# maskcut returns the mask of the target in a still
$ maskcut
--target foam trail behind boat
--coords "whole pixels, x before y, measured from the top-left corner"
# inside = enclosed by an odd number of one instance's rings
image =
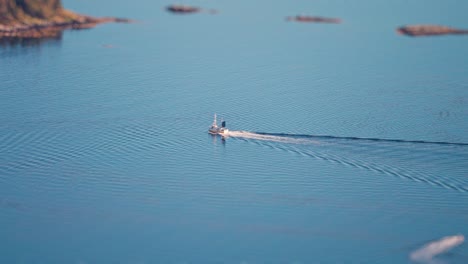
[[[440,263],[434,259],[437,255],[442,254],[463,243],[464,241],[464,235],[456,235],[454,236],[450,236],[444,237],[439,240],[431,242],[418,249],[414,251],[410,254],[410,259],[415,262],[422,263]]]
[[[423,144],[444,145],[468,146],[468,143],[458,142],[431,141],[419,140],[390,139],[381,138],[359,137],[340,136],[322,135],[295,134],[283,133],[274,133],[260,132],[256,132],[253,134],[262,135],[277,136],[284,137],[307,138],[313,138],[317,140],[351,140],[356,141],[379,142],[403,143]]]
[[[468,145],[461,143],[394,140],[371,138],[360,138],[290,134],[279,134],[243,131],[230,131],[226,136],[248,141],[258,141],[257,143],[277,149],[284,150],[305,156],[362,169],[430,185],[465,193],[468,193],[468,180],[463,177],[459,177],[446,171],[466,171],[465,166],[468,155]],[[425,169],[427,162],[444,173],[433,173]],[[443,155],[444,159],[434,160],[434,155]]]
[[[231,137],[244,138],[257,140],[268,141],[285,143],[294,144],[321,144],[324,142],[322,142],[308,138],[297,138],[290,136],[269,135],[267,134],[260,134],[252,132],[244,131],[229,131],[228,136]]]

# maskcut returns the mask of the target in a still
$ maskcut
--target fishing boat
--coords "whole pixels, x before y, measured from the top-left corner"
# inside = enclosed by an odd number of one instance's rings
[[[208,133],[215,135],[220,135],[224,137],[228,135],[229,131],[226,127],[226,122],[222,120],[221,123],[221,127],[218,127],[217,122],[217,117],[215,113],[214,118],[214,120],[208,131]]]

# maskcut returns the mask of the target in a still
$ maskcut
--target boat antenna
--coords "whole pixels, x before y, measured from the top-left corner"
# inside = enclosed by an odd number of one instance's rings
[[[215,112],[214,117],[213,126],[216,127],[217,125],[217,119],[216,121],[217,117],[216,113]]]

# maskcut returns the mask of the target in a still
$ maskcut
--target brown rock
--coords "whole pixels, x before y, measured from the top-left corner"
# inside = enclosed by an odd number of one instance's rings
[[[445,26],[435,25],[406,25],[408,26],[403,26],[396,29],[397,33],[415,37],[416,36],[433,36],[437,35],[458,34],[468,34],[468,30],[457,29]]]
[[[193,13],[200,12],[201,10],[200,8],[191,6],[181,5],[171,5],[166,8],[169,12],[186,14],[189,13]]]
[[[329,18],[313,16],[309,16],[297,15],[298,16],[288,17],[286,18],[288,22],[289,21],[305,22],[314,23],[332,23],[336,24],[341,23],[341,19],[335,18]]]

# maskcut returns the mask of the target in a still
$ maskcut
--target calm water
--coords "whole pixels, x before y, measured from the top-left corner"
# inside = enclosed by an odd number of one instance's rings
[[[78,12],[99,16],[112,15],[139,19],[140,23],[103,25],[91,30],[65,32],[61,39],[0,46],[0,263],[411,263],[410,254],[427,243],[448,236],[468,233],[468,36],[454,36],[423,38],[409,38],[395,34],[396,26],[415,23],[429,23],[468,28],[467,4],[460,1],[361,1],[352,4],[342,1],[256,1],[191,1],[186,3],[220,10],[218,15],[200,14],[179,16],[166,13],[163,8],[172,2],[143,0],[135,2],[103,0],[98,2],[66,0],[63,5]],[[284,17],[301,13],[342,18],[345,23],[338,25],[293,23],[285,21]],[[466,242],[446,253],[428,259],[426,263],[468,263],[468,246]],[[226,141],[208,135],[206,131],[215,112],[224,118],[232,132]]]

